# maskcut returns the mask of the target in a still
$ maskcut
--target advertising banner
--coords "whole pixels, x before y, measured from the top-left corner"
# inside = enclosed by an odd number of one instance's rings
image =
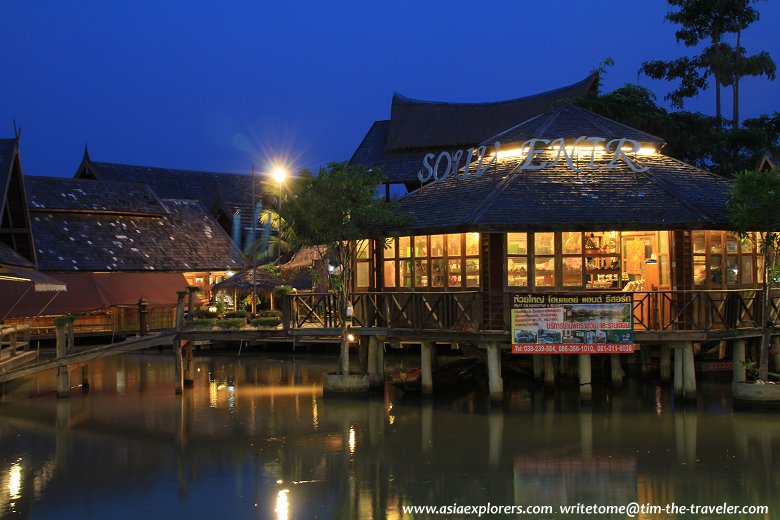
[[[512,353],[519,354],[620,354],[634,352],[633,314],[633,293],[596,293],[584,295],[538,294],[514,294],[511,313],[512,329]]]

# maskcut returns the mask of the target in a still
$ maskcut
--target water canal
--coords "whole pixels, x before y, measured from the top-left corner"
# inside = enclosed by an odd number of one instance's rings
[[[733,515],[729,518],[777,518],[780,513],[780,415],[732,412],[727,382],[702,381],[702,396],[694,407],[676,407],[668,388],[631,378],[619,392],[595,386],[593,405],[581,408],[575,390],[552,393],[527,385],[506,383],[506,402],[490,406],[486,388],[478,387],[469,393],[426,401],[404,399],[393,387],[371,400],[334,400],[321,397],[321,373],[336,366],[335,357],[280,354],[197,357],[195,387],[178,398],[173,392],[173,363],[170,356],[146,353],[93,361],[89,394],[74,388],[69,399],[55,399],[53,374],[44,374],[5,388],[0,409],[0,518],[213,518],[310,519],[427,518],[402,511],[407,505],[524,505],[629,504],[769,505],[768,515]],[[639,518],[715,518],[701,515],[669,515],[637,514]],[[415,364],[415,356],[389,357],[394,366]],[[565,518],[557,513],[532,515],[526,518]]]

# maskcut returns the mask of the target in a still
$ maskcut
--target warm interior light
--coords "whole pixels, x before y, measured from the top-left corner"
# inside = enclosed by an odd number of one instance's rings
[[[283,183],[287,175],[287,173],[283,168],[279,167],[278,167],[273,170],[272,175],[274,179],[277,183]]]
[[[654,148],[650,147],[640,147],[637,153],[639,155],[652,155],[656,153],[658,151]]]
[[[225,274],[227,278],[233,277],[235,273],[231,270],[228,270]]]
[[[355,342],[355,340],[356,338],[354,334],[348,334],[347,337],[348,342],[351,343]]]

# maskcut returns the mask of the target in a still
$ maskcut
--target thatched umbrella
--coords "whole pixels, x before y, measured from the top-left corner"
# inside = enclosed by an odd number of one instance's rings
[[[253,278],[251,268],[237,273],[233,276],[222,281],[214,285],[212,289],[215,294],[219,291],[233,293],[234,309],[237,309],[237,295],[242,295],[251,294]],[[274,288],[285,283],[282,279],[270,273],[261,267],[258,267],[254,276],[257,292],[266,295],[272,295]]]
[[[290,261],[280,266],[283,278],[286,284],[291,286],[299,290],[312,290],[313,282],[312,269],[318,269],[318,264],[321,267],[325,251],[325,246],[303,247],[293,255]],[[326,276],[327,272],[325,268],[320,268],[325,273],[318,273],[322,276]]]

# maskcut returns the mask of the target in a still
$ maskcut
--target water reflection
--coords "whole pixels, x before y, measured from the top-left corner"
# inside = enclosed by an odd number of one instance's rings
[[[393,389],[366,400],[334,400],[321,397],[321,374],[336,365],[333,358],[230,359],[226,357],[196,358],[195,386],[180,396],[173,395],[173,367],[167,356],[141,355],[101,360],[90,365],[90,394],[72,393],[70,399],[56,400],[52,375],[35,377],[6,390],[0,410],[0,516],[19,514],[40,518],[93,517],[135,518],[157,508],[171,516],[257,518],[412,518],[401,511],[404,505],[482,504],[566,506],[580,502],[620,505],[632,501],[663,505],[670,503],[773,505],[780,485],[780,419],[774,415],[733,414],[722,383],[704,383],[698,408],[678,406],[666,387],[629,380],[622,391],[595,385],[591,404],[581,405],[575,391],[552,392],[526,384],[508,385],[504,405],[491,405],[485,387],[464,395],[423,400],[405,400]]]

